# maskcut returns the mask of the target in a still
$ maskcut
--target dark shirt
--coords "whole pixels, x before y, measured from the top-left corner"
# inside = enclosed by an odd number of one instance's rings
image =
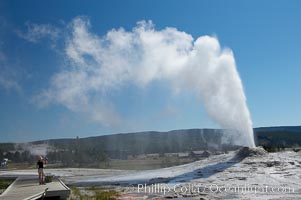
[[[45,164],[41,161],[38,161],[37,164],[39,167],[39,168],[43,168],[43,164]]]

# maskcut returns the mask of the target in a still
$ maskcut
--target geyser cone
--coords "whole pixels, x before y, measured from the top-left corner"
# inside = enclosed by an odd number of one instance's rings
[[[267,154],[267,152],[261,147],[242,147],[242,148],[237,151],[239,152],[237,152],[235,157],[238,159],[243,159],[247,157],[258,156],[263,156]]]

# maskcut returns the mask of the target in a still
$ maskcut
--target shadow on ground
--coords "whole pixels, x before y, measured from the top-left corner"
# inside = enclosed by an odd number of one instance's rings
[[[215,174],[223,171],[242,161],[245,157],[239,157],[235,155],[234,157],[226,161],[206,166],[195,170],[191,172],[187,173],[174,177],[171,178],[169,182],[168,180],[169,183],[186,182],[194,179],[203,178],[207,178]]]

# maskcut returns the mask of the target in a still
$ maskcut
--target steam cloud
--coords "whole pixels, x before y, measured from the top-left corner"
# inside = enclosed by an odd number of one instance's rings
[[[117,89],[128,83],[143,87],[155,80],[167,80],[174,91],[179,92],[186,90],[194,91],[200,98],[209,116],[223,128],[236,130],[241,134],[237,141],[240,145],[254,146],[252,124],[241,80],[237,71],[234,57],[231,49],[221,49],[218,38],[209,36],[202,36],[194,40],[191,35],[173,28],[168,27],[162,30],[155,30],[154,25],[151,21],[140,21],[131,31],[127,31],[122,28],[110,31],[102,37],[92,33],[90,29],[91,25],[88,19],[81,17],[77,17],[68,25],[71,33],[67,39],[65,48],[66,58],[70,63],[66,68],[52,77],[49,89],[45,90],[37,97],[40,103],[46,105],[52,102],[63,105],[75,112],[89,113],[93,120],[98,121],[105,125],[113,125],[119,121],[118,113],[104,99],[105,94],[108,90]],[[97,101],[94,100],[97,93]]]
[[[35,155],[40,156],[40,155],[44,156],[47,155],[47,150],[48,152],[49,145],[44,143],[42,144],[36,144],[36,145],[28,143],[18,143],[20,144],[16,144],[15,147],[16,149],[20,149],[25,151],[29,151],[31,155]]]

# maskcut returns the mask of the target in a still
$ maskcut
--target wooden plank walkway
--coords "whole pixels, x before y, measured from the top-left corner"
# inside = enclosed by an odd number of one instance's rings
[[[58,199],[65,199],[69,196],[70,192],[70,190],[63,182],[56,178],[54,178],[52,182],[45,185],[39,185],[38,180],[38,176],[21,176],[16,179],[0,196],[0,200],[31,200],[38,199],[45,195],[45,197],[58,197]]]

